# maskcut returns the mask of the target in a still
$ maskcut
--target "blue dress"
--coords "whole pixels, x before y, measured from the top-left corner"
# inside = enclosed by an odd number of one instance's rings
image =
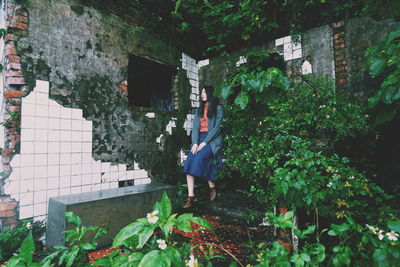
[[[194,154],[190,151],[184,165],[183,169],[183,173],[198,177],[212,181],[216,181],[216,174],[218,169],[222,164],[222,159],[219,153],[215,155],[213,153],[211,147],[208,142],[197,154]],[[199,144],[204,141],[207,136],[207,132],[201,132],[199,135],[198,145]]]

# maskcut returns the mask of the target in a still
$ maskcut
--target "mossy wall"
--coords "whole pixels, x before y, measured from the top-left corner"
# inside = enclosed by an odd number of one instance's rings
[[[380,42],[387,36],[387,34],[395,29],[399,23],[393,20],[389,20],[377,21],[370,17],[366,16],[353,18],[343,23],[343,27],[339,29],[340,34],[344,40],[343,46],[344,54],[343,56],[345,68],[346,78],[343,84],[338,89],[339,93],[348,97],[351,101],[358,102],[365,104],[379,86],[379,81],[370,77],[369,72],[368,65],[365,58],[365,52],[367,48]],[[340,79],[335,64],[335,58],[339,59],[334,48],[337,41],[334,38],[334,25],[326,25],[320,27],[314,28],[302,33],[301,37],[302,57],[294,60],[288,60],[284,62],[287,76],[294,80],[302,75],[301,68],[302,64],[306,60],[311,63],[313,73],[318,76]],[[217,86],[221,84],[223,80],[235,71],[235,62],[226,58],[221,57],[208,60],[210,64],[200,69],[198,73],[203,84],[213,84]],[[282,54],[273,41],[265,44],[264,49],[269,53],[278,53]],[[239,58],[239,54],[237,54],[237,59],[233,57],[234,61]]]
[[[139,167],[147,170],[153,181],[175,183],[180,176],[180,168],[177,164],[180,149],[187,147],[189,139],[183,127],[184,120],[191,104],[189,100],[190,86],[184,70],[180,68],[181,52],[149,35],[142,29],[132,25],[117,16],[82,5],[75,1],[61,0],[28,0],[29,26],[27,36],[20,37],[16,44],[18,54],[21,58],[22,70],[29,88],[33,89],[37,79],[50,81],[50,97],[66,107],[81,108],[86,119],[93,121],[93,157],[98,160],[130,165],[135,161],[139,163]],[[127,98],[123,95],[118,85],[127,78],[129,54],[141,55],[178,69],[179,110],[172,112],[159,112],[148,109],[144,111],[129,107]],[[177,119],[171,135],[166,132],[166,126],[173,117]],[[144,115],[149,112],[155,112],[155,118],[149,118]],[[164,137],[161,144],[155,142],[161,133]]]

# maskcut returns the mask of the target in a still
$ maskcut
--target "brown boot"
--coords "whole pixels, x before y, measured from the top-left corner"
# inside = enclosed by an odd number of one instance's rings
[[[214,201],[217,197],[217,194],[216,187],[212,187],[211,189],[210,187],[210,198],[209,196],[210,201]]]
[[[197,201],[198,200],[194,197],[196,196],[188,196],[188,197],[185,204],[184,204],[183,208],[187,208],[191,207],[193,202]]]

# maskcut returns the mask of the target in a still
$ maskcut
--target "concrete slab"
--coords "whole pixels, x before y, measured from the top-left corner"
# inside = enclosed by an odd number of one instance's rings
[[[161,200],[163,191],[165,190],[173,203],[175,195],[175,186],[158,183],[149,184],[118,188],[93,192],[62,196],[49,199],[48,219],[46,233],[46,246],[64,245],[64,241],[66,226],[66,222],[64,214],[67,211],[71,211],[80,216],[82,220],[83,225],[90,226],[100,226],[109,230],[108,234],[102,237],[98,241],[98,247],[104,247],[112,244],[113,238],[119,231],[122,228],[139,218],[144,217],[151,211],[154,203]]]

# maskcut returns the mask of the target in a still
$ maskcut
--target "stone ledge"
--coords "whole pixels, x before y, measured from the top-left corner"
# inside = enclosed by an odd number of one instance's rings
[[[83,225],[88,226],[100,226],[108,229],[108,234],[98,240],[98,246],[103,247],[112,244],[113,238],[122,228],[139,218],[144,217],[151,211],[154,203],[161,200],[163,191],[166,191],[172,202],[175,196],[175,186],[158,183],[141,185],[77,194],[57,197],[49,199],[49,203],[46,236],[46,246],[64,245],[64,232],[66,229],[66,222],[64,214],[67,211],[71,211],[81,217]]]

